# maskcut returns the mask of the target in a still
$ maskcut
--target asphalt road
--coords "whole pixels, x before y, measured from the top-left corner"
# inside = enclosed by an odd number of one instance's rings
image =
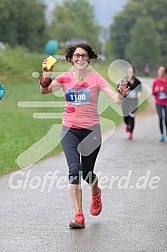
[[[145,113],[139,114],[136,119],[136,126],[134,134],[134,139],[131,141],[127,139],[127,134],[124,130],[124,125],[119,126],[113,134],[107,135],[107,139],[103,144],[96,165],[96,169],[102,190],[103,210],[101,214],[95,217],[90,215],[89,211],[90,201],[90,190],[87,185],[83,184],[83,205],[86,221],[86,228],[81,230],[72,230],[68,228],[69,222],[74,215],[74,210],[70,199],[66,177],[67,171],[67,167],[63,152],[59,155],[40,162],[28,168],[0,177],[0,197],[1,201],[0,220],[0,252],[72,252],[79,251],[93,252],[107,251],[118,252],[163,252],[167,251],[167,174],[167,140],[163,143],[159,143],[159,135],[158,120],[153,107],[149,107]]]

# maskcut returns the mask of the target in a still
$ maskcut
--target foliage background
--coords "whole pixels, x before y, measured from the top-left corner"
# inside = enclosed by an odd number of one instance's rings
[[[43,52],[44,45],[48,40],[55,39],[59,41],[60,46],[57,54],[61,54],[65,52],[65,42],[70,39],[76,37],[86,40],[91,46],[101,54],[104,53],[108,60],[119,59],[124,59],[129,61],[136,67],[141,70],[144,68],[145,64],[149,64],[153,72],[159,64],[166,64],[167,60],[167,49],[166,45],[167,35],[167,18],[166,14],[167,4],[167,0],[129,0],[121,12],[118,12],[111,21],[111,25],[107,28],[99,24],[96,19],[94,6],[91,5],[89,0],[62,0],[53,11],[53,18],[51,23],[47,23],[46,14],[47,7],[44,0],[0,0],[0,24],[0,41],[8,44],[13,48],[18,45],[25,47],[30,51],[34,51]],[[112,7],[112,0],[110,6]]]

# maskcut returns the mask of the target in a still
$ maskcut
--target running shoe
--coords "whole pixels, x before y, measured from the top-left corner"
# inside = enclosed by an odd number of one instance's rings
[[[99,189],[99,191],[97,195],[95,196],[92,195],[92,200],[91,204],[90,209],[91,214],[95,216],[99,215],[102,209],[102,205],[101,194],[101,189]]]
[[[163,135],[161,135],[160,138],[160,142],[164,142],[165,139]]]
[[[74,229],[78,229],[85,228],[85,221],[84,214],[80,212],[78,213],[77,213],[72,221],[70,222],[69,227]]]
[[[131,132],[130,131],[128,138],[130,140],[132,140],[133,136]]]

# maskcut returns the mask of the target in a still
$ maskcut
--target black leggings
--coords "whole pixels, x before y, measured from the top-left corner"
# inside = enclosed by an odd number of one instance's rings
[[[138,99],[136,98],[127,98],[123,101],[122,106],[123,113],[124,119],[124,121],[126,125],[130,126],[129,131],[132,133],[134,129],[135,123],[135,112],[137,111],[138,103]]]
[[[82,177],[87,183],[92,184],[94,180],[96,177],[95,173],[93,172],[96,159],[100,149],[102,140],[101,137],[101,133],[100,126],[96,125],[91,128],[87,129],[82,129],[70,128],[63,125],[62,127],[61,134],[61,144],[63,148],[66,158],[69,169],[69,183],[72,184],[80,184],[81,182],[81,175],[83,176]]]
[[[135,114],[130,114],[132,115],[126,116],[125,115],[124,120],[125,124],[129,126],[129,132],[133,133],[134,128],[135,124]]]
[[[163,128],[163,122],[164,118],[163,116],[163,112],[164,110],[165,120],[165,125],[167,130],[167,106],[161,105],[157,103],[156,104],[156,109],[158,114],[159,122],[160,131],[163,136],[164,131]]]

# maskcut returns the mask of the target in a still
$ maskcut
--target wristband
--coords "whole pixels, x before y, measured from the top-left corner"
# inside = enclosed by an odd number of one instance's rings
[[[40,78],[40,85],[44,88],[48,87],[48,86],[51,84],[52,80],[50,77],[48,81],[47,82],[43,76]]]

